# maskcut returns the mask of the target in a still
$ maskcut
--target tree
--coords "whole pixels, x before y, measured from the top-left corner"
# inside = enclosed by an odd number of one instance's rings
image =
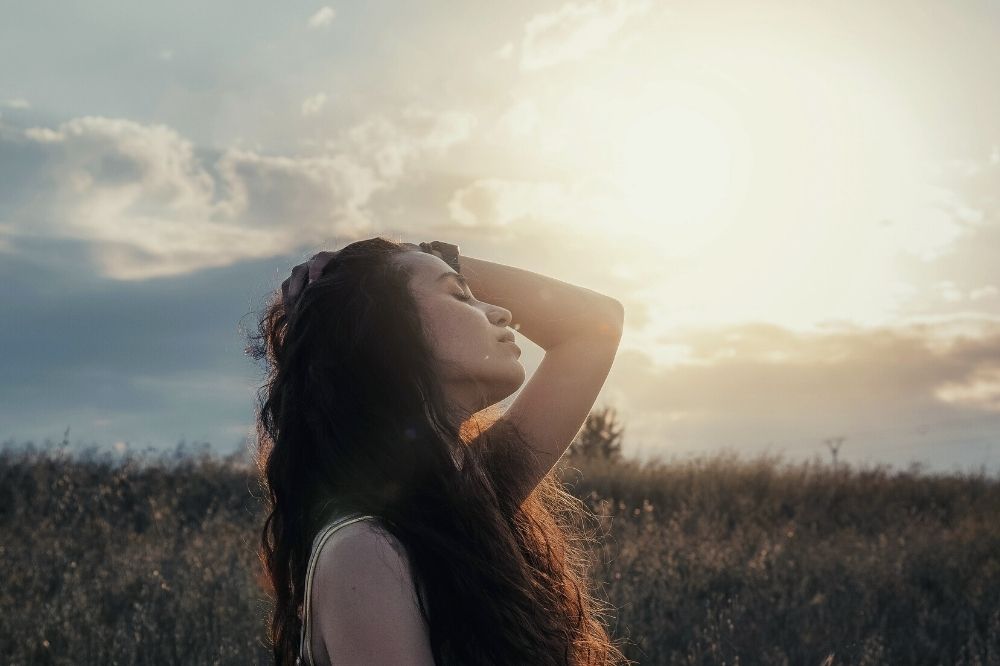
[[[618,423],[617,410],[606,406],[589,414],[586,421],[581,430],[570,444],[567,455],[572,458],[597,458],[614,461],[621,459],[621,442],[624,428]]]

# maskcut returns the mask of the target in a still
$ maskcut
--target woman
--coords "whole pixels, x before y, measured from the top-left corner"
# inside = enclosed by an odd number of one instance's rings
[[[263,313],[251,353],[267,360],[267,381],[259,392],[257,461],[270,506],[261,537],[261,557],[275,600],[269,634],[276,663],[355,664],[617,664],[627,662],[602,625],[604,607],[589,593],[587,545],[594,537],[581,526],[587,510],[549,473],[582,426],[607,376],[621,337],[624,309],[615,299],[525,270],[459,255],[457,246],[437,241],[416,245],[375,237],[319,254],[295,268]],[[526,379],[510,326],[546,350],[541,365],[502,416],[495,404],[514,393]]]

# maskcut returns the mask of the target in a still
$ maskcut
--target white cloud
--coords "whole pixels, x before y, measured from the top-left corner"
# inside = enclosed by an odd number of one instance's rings
[[[171,49],[161,49],[158,54],[159,59],[165,61],[169,61],[173,59],[174,53]]]
[[[302,104],[301,111],[303,116],[317,115],[326,102],[327,96],[323,93],[319,93],[305,99]]]
[[[651,0],[597,0],[585,3],[569,2],[556,11],[536,15],[526,23],[522,44],[520,65],[522,69],[531,70],[547,67],[561,62],[579,59],[606,46],[610,39],[619,31],[630,17],[643,14],[652,7]]]
[[[230,147],[209,165],[197,155],[193,144],[170,127],[102,117],[79,117],[52,128],[28,128],[19,137],[40,154],[42,166],[32,181],[45,196],[22,193],[24,203],[13,202],[4,237],[7,244],[21,235],[76,239],[87,242],[103,275],[126,281],[172,275],[290,252],[305,245],[376,233],[368,206],[375,191],[393,188],[412,168],[468,136],[476,120],[467,114],[409,107],[397,119],[375,116],[343,131],[323,155],[311,156],[276,156]]]
[[[964,300],[965,296],[963,292],[951,281],[946,280],[938,283],[938,290],[944,300],[948,302],[956,302]]]
[[[992,285],[986,285],[969,291],[969,300],[976,301],[996,297],[1000,292],[996,286]]]
[[[21,98],[12,98],[4,101],[2,106],[9,108],[16,109],[29,109],[31,106],[27,99]]]
[[[324,6],[311,16],[308,22],[309,27],[314,29],[326,27],[330,25],[335,17],[335,13],[334,9],[328,6]]]
[[[393,179],[412,166],[418,156],[441,156],[452,146],[468,139],[479,122],[474,115],[463,112],[436,112],[412,105],[403,109],[399,120],[391,121],[383,116],[374,116],[346,131],[343,136],[350,146],[352,154],[357,154],[374,168],[381,177]],[[330,148],[340,145],[341,140],[327,143]]]
[[[501,59],[509,59],[513,55],[514,45],[512,42],[508,42],[494,52],[497,57]]]
[[[28,128],[23,132],[26,137],[39,143],[57,143],[62,141],[65,137],[61,132],[57,132],[47,128]]]
[[[970,372],[968,377],[962,380],[946,382],[936,389],[935,394],[938,398],[948,403],[993,412],[1000,412],[1000,366],[989,366],[977,367]]]
[[[562,227],[568,229],[596,228],[608,219],[612,219],[617,206],[614,200],[604,196],[591,184],[581,182],[569,183],[538,181],[518,181],[484,177],[454,192],[448,203],[448,209],[452,219],[463,226],[495,229],[543,223],[546,228]]]
[[[988,285],[964,291],[953,282],[948,280],[944,280],[937,283],[937,289],[943,299],[948,302],[959,302],[968,300],[973,302],[992,298],[1000,294],[1000,290],[996,287],[992,285]]]
[[[332,154],[315,157],[264,156],[252,151],[230,149],[218,161],[217,168],[227,186],[229,197],[226,203],[229,216],[239,219],[242,227],[248,229],[275,229],[291,235],[304,234],[317,239],[334,230],[343,233],[369,228],[370,222],[364,209],[373,194],[378,190],[390,187],[394,181],[378,177],[370,168],[360,163],[358,156],[348,153]]]
[[[239,212],[232,199],[217,199],[215,180],[196,157],[192,144],[166,125],[144,125],[127,120],[98,117],[82,117],[65,122],[57,129],[31,128],[24,135],[47,149],[48,171],[43,176],[53,184],[47,200],[22,213],[32,221],[30,232],[54,237],[73,238],[90,242],[94,256],[107,276],[122,279],[136,279],[181,273],[199,268],[227,265],[241,258],[267,256],[291,245],[279,229],[247,229],[239,224]]]
[[[984,211],[974,209],[964,204],[959,194],[943,187],[929,185],[921,192],[915,193],[912,200],[898,202],[897,213],[890,218],[885,218],[872,228],[870,241],[880,243],[894,253],[902,251],[928,262],[943,256],[952,250],[957,240],[985,222]]]
[[[522,138],[531,135],[539,123],[539,110],[532,100],[521,100],[508,109],[499,120],[500,126],[511,136],[515,138]]]
[[[647,351],[623,346],[608,377],[607,391],[618,396],[632,437],[646,435],[655,440],[660,451],[674,451],[689,444],[725,443],[753,454],[772,440],[789,453],[810,453],[826,435],[845,434],[853,452],[875,451],[912,442],[914,423],[959,418],[978,432],[997,427],[989,418],[1000,410],[1000,372],[995,353],[1000,337],[1000,319],[979,317],[974,330],[961,321],[865,328],[850,325],[821,332],[800,333],[771,324],[747,324],[735,326],[676,328],[662,338],[677,350],[675,362],[659,364]],[[943,434],[931,427],[927,440],[941,440]],[[947,457],[945,443],[940,454]]]

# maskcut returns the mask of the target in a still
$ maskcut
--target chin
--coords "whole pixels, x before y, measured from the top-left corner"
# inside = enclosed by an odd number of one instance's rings
[[[504,385],[508,388],[506,395],[508,396],[518,390],[524,382],[526,377],[526,373],[524,368],[519,361],[516,361],[510,377],[510,381]]]
[[[491,382],[488,397],[486,401],[488,406],[498,403],[506,399],[518,390],[524,382],[525,376],[524,369],[518,363],[518,368],[513,369],[502,376],[494,376]]]

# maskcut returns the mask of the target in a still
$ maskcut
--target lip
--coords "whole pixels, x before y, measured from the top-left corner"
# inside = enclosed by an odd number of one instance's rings
[[[519,355],[521,353],[521,349],[520,348],[513,340],[504,339],[500,341],[503,342],[501,343],[507,344],[513,347],[517,350]]]

